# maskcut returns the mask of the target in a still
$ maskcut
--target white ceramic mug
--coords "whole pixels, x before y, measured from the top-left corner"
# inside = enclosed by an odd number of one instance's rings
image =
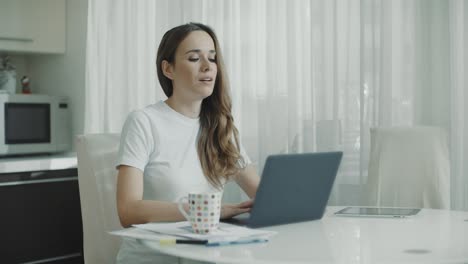
[[[178,201],[178,209],[191,224],[193,231],[198,234],[208,234],[217,229],[219,225],[221,208],[221,204],[222,192],[214,192],[212,193],[189,193],[188,196],[181,197]],[[184,210],[183,206],[185,201],[188,202],[189,207],[189,211],[188,213]]]

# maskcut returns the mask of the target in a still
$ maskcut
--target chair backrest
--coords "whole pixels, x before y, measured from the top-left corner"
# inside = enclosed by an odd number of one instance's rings
[[[371,145],[368,176],[367,202],[373,206],[413,207],[426,208],[437,208],[450,209],[450,166],[447,136],[444,130],[438,127],[391,127],[389,128],[371,128]]]
[[[120,239],[115,236],[108,234],[108,232],[122,228],[118,218],[116,206],[116,187],[117,171],[115,165],[120,138],[120,134],[89,134],[77,136],[75,141],[78,161],[78,176],[82,215],[83,229],[83,237],[84,259],[86,264],[103,263],[115,263],[116,256],[120,245]]]

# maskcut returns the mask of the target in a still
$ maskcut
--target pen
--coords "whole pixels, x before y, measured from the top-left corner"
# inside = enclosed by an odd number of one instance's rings
[[[208,247],[213,247],[229,245],[235,245],[246,244],[257,243],[261,243],[268,242],[268,240],[266,239],[253,239],[249,240],[227,241],[209,242],[205,244]]]
[[[202,245],[206,245],[208,242],[208,240],[194,240],[176,239],[161,239],[160,241],[159,239],[159,244],[163,246],[166,246],[178,244],[187,244]]]

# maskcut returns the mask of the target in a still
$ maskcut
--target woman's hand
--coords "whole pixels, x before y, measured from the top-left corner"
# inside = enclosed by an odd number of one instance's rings
[[[226,204],[222,205],[221,210],[221,214],[220,218],[223,219],[228,219],[240,214],[250,212],[251,209],[253,205],[253,199],[237,204]]]

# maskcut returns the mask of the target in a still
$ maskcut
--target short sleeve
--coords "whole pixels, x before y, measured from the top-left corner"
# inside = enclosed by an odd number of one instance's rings
[[[134,167],[144,171],[151,155],[154,151],[155,141],[151,126],[149,119],[143,111],[133,111],[127,118],[122,130],[117,162],[116,166],[125,165]]]
[[[241,169],[245,169],[248,165],[252,163],[247,153],[244,148],[242,143],[240,142],[239,141],[240,149],[240,153],[241,157],[238,161],[238,165]]]

